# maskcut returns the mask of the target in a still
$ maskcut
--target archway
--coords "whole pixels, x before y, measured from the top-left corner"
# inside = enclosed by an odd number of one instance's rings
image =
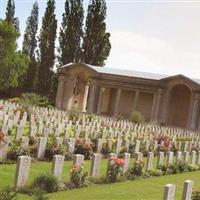
[[[189,111],[191,95],[191,91],[190,90],[187,86],[182,84],[177,84],[179,85],[175,85],[171,90],[170,95],[170,103],[169,108],[168,123],[169,125],[181,127],[185,128],[187,127],[187,123]]]

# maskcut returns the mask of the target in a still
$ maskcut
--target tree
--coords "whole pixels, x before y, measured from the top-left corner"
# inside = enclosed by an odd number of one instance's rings
[[[25,55],[20,52],[16,51],[17,46],[16,41],[18,34],[15,29],[11,24],[6,21],[0,21],[0,72],[1,70],[0,77],[0,89],[2,90],[7,89],[10,87],[17,87],[19,83],[19,78],[25,73],[28,63],[28,59]]]
[[[46,9],[45,14],[42,20],[42,26],[40,31],[39,42],[39,49],[40,53],[39,58],[38,81],[38,91],[42,94],[46,95],[49,93],[51,86],[51,82],[52,76],[54,72],[53,71],[55,56],[55,41],[56,37],[57,21],[54,13],[55,11],[55,1],[53,0],[48,0]]]
[[[88,6],[88,11],[86,21],[85,33],[83,41],[83,46],[82,61],[86,63],[101,66],[105,65],[105,61],[109,55],[111,47],[110,40],[109,42],[110,34],[111,33],[106,32],[106,25],[105,21],[106,15],[106,5],[105,0],[91,0]]]
[[[37,66],[38,64],[36,58],[36,51],[35,53],[37,46],[37,38],[36,38],[38,27],[38,17],[39,11],[38,4],[36,1],[33,5],[33,10],[32,8],[31,14],[28,18],[26,23],[26,27],[24,35],[23,46],[23,53],[27,55],[29,57],[30,61],[26,74],[24,76],[24,86],[28,88],[34,88],[36,87],[37,73]]]
[[[60,53],[59,60],[60,65],[63,65],[72,62],[79,62],[81,53],[81,39],[83,35],[83,28],[82,30],[84,15],[83,4],[83,0],[66,0],[65,5],[65,13],[63,13],[62,20],[61,29],[60,27],[59,46],[60,44],[59,53]]]
[[[6,21],[14,26],[18,34],[20,33],[19,26],[19,21],[17,17],[14,17],[15,13],[15,5],[14,0],[8,0],[7,4],[6,13],[6,17],[5,19]]]

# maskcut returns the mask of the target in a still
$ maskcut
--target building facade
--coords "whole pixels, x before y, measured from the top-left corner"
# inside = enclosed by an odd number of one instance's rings
[[[191,79],[185,76],[181,75],[172,76],[139,72],[128,70],[124,70],[93,66],[82,63],[76,63],[63,66],[59,73],[59,80],[56,99],[56,107],[61,110],[68,110],[75,109],[84,112],[92,112],[100,115],[115,116],[122,115],[129,118],[131,112],[138,111],[142,113],[146,122],[156,123],[163,122],[167,125],[180,127],[195,130],[200,129],[200,80],[196,79]]]

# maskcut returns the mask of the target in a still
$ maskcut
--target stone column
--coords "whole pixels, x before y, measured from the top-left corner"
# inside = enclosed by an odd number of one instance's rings
[[[62,101],[62,109],[67,110],[69,110],[73,108],[73,92],[75,79],[69,75],[69,77],[67,77],[67,78],[64,82],[63,94]]]
[[[153,122],[154,120],[155,106],[156,108],[157,95],[155,92],[154,95],[152,106],[151,115],[150,121]]]
[[[195,94],[194,102],[192,110],[191,120],[191,124],[190,128],[193,129],[197,128],[196,127],[197,121],[198,107],[199,102],[199,98],[198,94]]]
[[[83,103],[82,112],[86,112],[87,107],[88,95],[89,89],[89,85],[87,84],[86,83],[85,88],[84,96]]]
[[[100,89],[98,101],[97,110],[97,114],[101,114],[101,107],[103,95],[105,88],[104,87],[100,87]]]
[[[94,111],[95,98],[96,90],[96,85],[91,85],[90,87],[89,102],[88,107],[88,111],[89,113],[93,113]]]
[[[114,116],[117,116],[118,115],[118,111],[119,105],[121,94],[121,88],[118,88],[116,98],[114,109]]]
[[[133,108],[133,112],[136,111],[137,106],[139,98],[139,92],[140,91],[136,90],[135,95]]]
[[[61,109],[62,105],[63,94],[64,86],[64,78],[65,77],[61,76],[59,78],[58,88],[57,88],[56,103],[56,107],[57,109]]]
[[[156,105],[155,110],[155,120],[158,121],[158,117],[160,108],[162,93],[162,89],[159,89],[158,92]]]

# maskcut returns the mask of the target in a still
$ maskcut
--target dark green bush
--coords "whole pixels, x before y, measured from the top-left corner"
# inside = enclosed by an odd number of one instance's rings
[[[190,199],[195,200],[200,200],[200,190],[195,190],[197,191],[193,191],[192,194],[192,198]]]
[[[35,188],[39,188],[45,191],[50,193],[51,192],[57,192],[59,189],[59,183],[58,179],[53,175],[51,174],[43,174],[35,178],[32,184],[32,187]]]
[[[13,191],[13,189],[11,187],[7,186],[1,190],[0,191],[0,200],[12,200],[16,199],[17,192]]]
[[[138,111],[135,111],[131,113],[130,116],[130,121],[134,122],[132,123],[140,124],[144,122],[144,118],[142,114]]]
[[[21,146],[20,142],[13,141],[9,147],[8,152],[7,158],[11,160],[17,160],[18,156],[30,155],[29,154],[29,153],[28,149]]]

